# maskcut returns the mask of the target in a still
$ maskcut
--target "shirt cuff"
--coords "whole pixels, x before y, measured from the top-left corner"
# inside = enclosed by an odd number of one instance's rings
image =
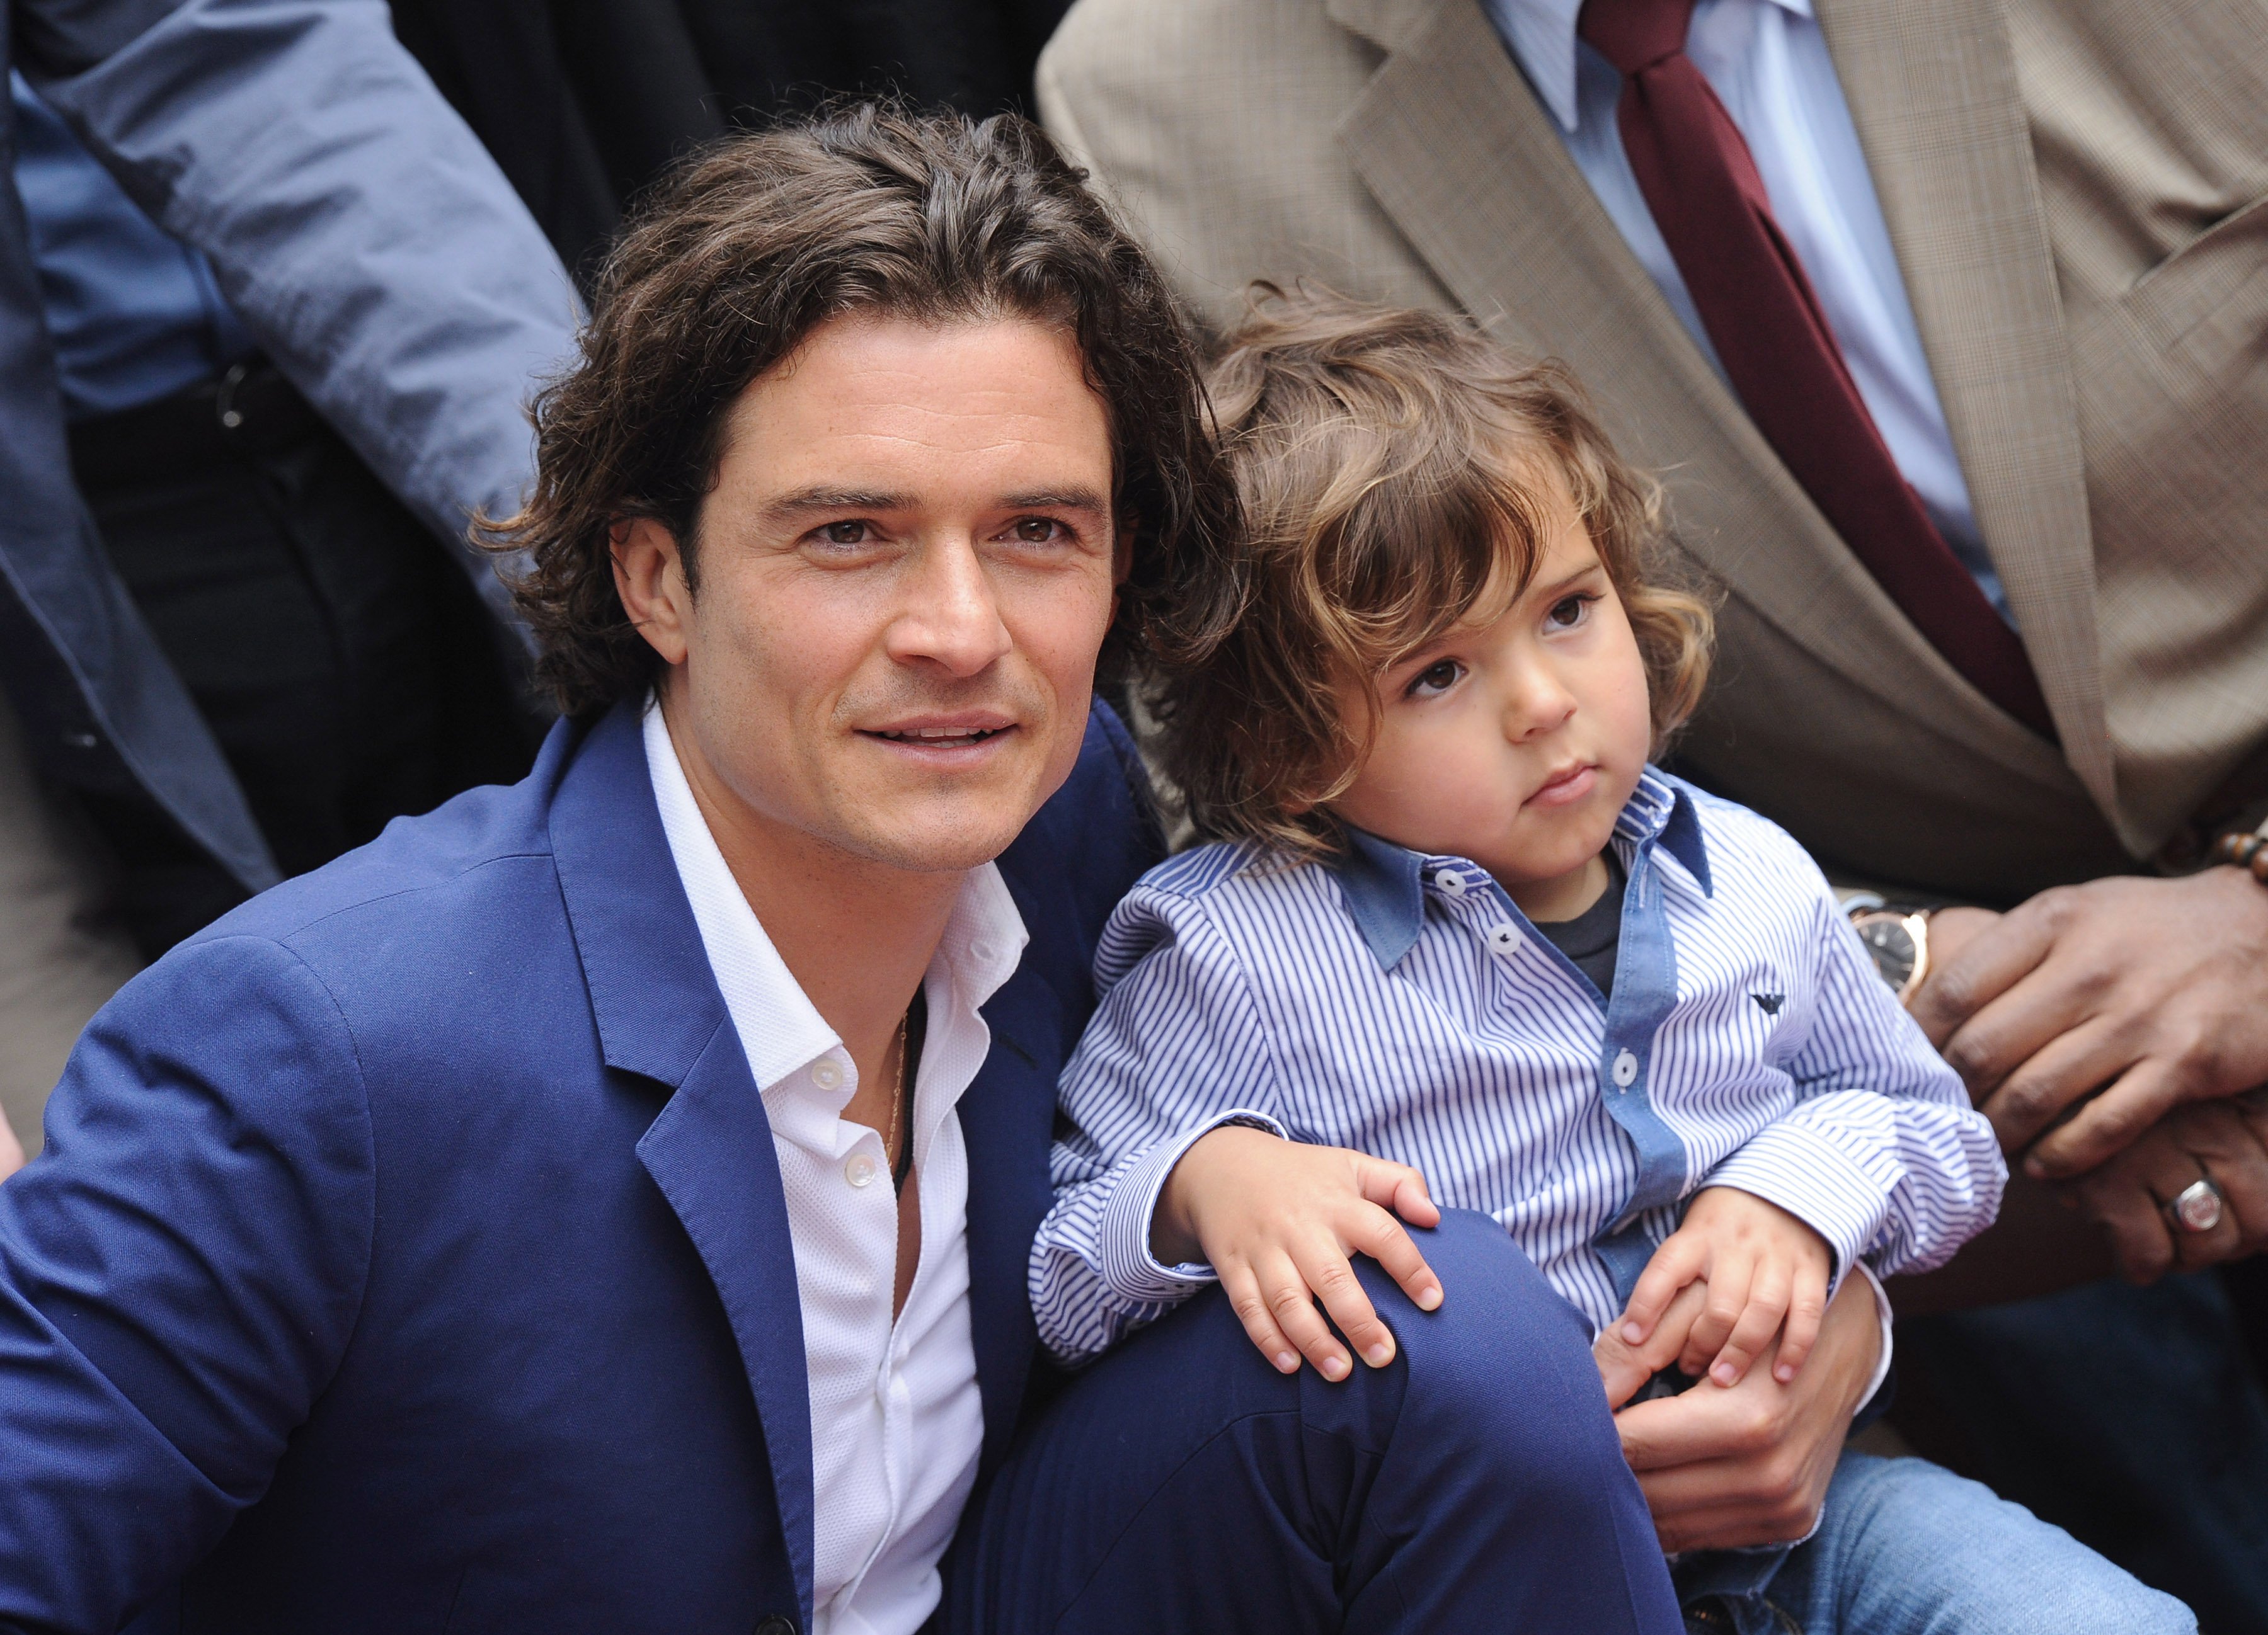
[[[1818,1232],[1830,1248],[1833,1262],[1828,1294],[1831,1301],[1845,1275],[1878,1236],[1889,1209],[1889,1192],[1848,1151],[1820,1130],[1785,1119],[1763,1130],[1725,1159],[1704,1181],[1704,1186],[1730,1186],[1750,1193],[1790,1213]]]
[[[1892,1369],[1894,1345],[1894,1311],[1883,1284],[1876,1272],[1865,1261],[1855,1261],[1854,1265],[1872,1292],[1881,1327],[1881,1345],[1879,1360],[1867,1386],[1859,1401],[1859,1414],[1863,1415],[1867,1408],[1880,1393]]]
[[[1252,1110],[1234,1109],[1156,1144],[1128,1162],[1106,1204],[1099,1229],[1102,1275],[1106,1287],[1123,1300],[1140,1303],[1175,1301],[1218,1279],[1207,1263],[1185,1263],[1169,1267],[1159,1262],[1150,1250],[1152,1228],[1160,1194],[1174,1168],[1197,1140],[1217,1129],[1229,1125],[1256,1128],[1288,1140],[1289,1130],[1271,1116]]]

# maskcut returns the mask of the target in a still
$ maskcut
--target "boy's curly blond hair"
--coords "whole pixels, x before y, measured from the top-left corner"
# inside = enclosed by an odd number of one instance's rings
[[[1219,437],[1237,488],[1241,522],[1228,546],[1174,584],[1145,620],[1160,760],[1201,837],[1256,839],[1301,857],[1335,850],[1342,839],[1326,808],[1349,787],[1370,746],[1365,732],[1344,718],[1335,686],[1350,680],[1367,690],[1375,722],[1378,676],[1464,619],[1498,572],[1516,595],[1536,570],[1550,496],[1537,490],[1542,471],[1560,476],[1627,612],[1647,671],[1656,753],[1697,708],[1709,667],[1713,624],[1708,602],[1662,578],[1660,490],[1619,459],[1563,366],[1514,362],[1467,323],[1438,313],[1389,309],[1258,284],[1244,319],[1226,339],[1207,381]]]

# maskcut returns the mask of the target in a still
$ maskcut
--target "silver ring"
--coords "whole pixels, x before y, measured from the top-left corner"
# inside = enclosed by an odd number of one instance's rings
[[[2183,1230],[2196,1234],[2210,1232],[2220,1223],[2224,1213],[2224,1196],[2216,1184],[2209,1178],[2200,1178],[2182,1191],[2168,1206],[2176,1225]]]

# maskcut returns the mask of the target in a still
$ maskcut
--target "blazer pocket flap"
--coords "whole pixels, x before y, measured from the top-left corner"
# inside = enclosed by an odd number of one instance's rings
[[[2199,353],[2194,361],[2209,366],[2225,358],[2228,351],[2258,344],[2268,324],[2268,196],[2262,196],[2228,215],[2138,279],[2123,301],[2128,312],[2159,349]]]

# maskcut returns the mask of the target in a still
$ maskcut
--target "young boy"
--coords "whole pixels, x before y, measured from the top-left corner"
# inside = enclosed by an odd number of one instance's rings
[[[1594,1326],[1616,1406],[1671,1360],[1702,1389],[1730,1388],[1756,1362],[1793,1381],[1842,1278],[1933,1267],[1992,1221],[2007,1174],[1989,1126],[1872,967],[1815,864],[1774,825],[1648,765],[1697,704],[1708,661],[1706,605],[1649,578],[1658,528],[1654,492],[1620,463],[1558,370],[1516,367],[1451,320],[1269,293],[1230,345],[1211,385],[1244,510],[1242,537],[1150,612],[1162,762],[1204,843],[1150,873],[1116,912],[1097,954],[1101,1006],[1062,1081],[1057,1202],[1035,1245],[1031,1287],[1043,1340],[1076,1364],[1219,1279],[1263,1353],[1288,1373],[1303,1353],[1331,1380],[1353,1366],[1312,1301],[1344,1289],[1351,1250],[1375,1251],[1423,1309],[1447,1299],[1381,1207],[1431,1225],[1437,1203],[1489,1213]],[[1680,1588],[1748,1630],[2193,1630],[2187,1613],[2019,1509],[1933,1466],[1845,1455],[1812,1539],[1791,1553],[1704,1552],[1678,1562]],[[1396,1170],[1317,1168],[1315,1146],[1394,1161]],[[1391,1359],[1390,1335],[1348,1328],[1371,1363]],[[1169,1175],[1197,1151],[1207,1165],[1160,1201]],[[1237,1122],[1270,1133],[1192,1147]]]

